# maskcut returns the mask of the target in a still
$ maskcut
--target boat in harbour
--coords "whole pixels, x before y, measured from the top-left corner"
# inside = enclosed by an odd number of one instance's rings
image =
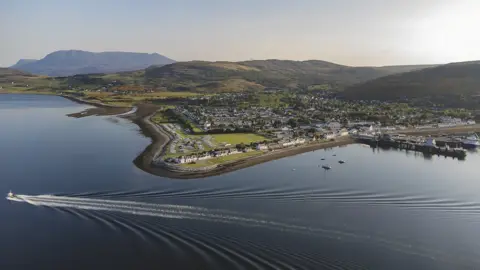
[[[480,148],[480,140],[479,136],[475,133],[466,137],[466,138],[462,140],[462,144],[463,148],[468,149]]]
[[[331,168],[331,166],[327,165],[323,165],[322,168],[326,170],[330,170]]]

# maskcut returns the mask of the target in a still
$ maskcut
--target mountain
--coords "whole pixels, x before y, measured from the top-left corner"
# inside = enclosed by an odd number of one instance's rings
[[[20,59],[16,64],[10,67],[10,68],[14,69],[18,69],[22,66],[28,64],[38,61],[39,60],[33,59]]]
[[[453,63],[404,73],[387,76],[352,86],[346,89],[343,94],[346,98],[353,99],[397,100],[400,99],[423,99],[432,102],[452,106],[470,107],[479,105],[478,99],[480,96],[480,61]]]
[[[111,73],[144,69],[152,65],[162,65],[174,63],[175,61],[159,54],[155,53],[151,54],[145,53],[119,52],[103,52],[97,53],[78,50],[64,50],[54,52],[49,54],[42,59],[38,60],[21,60],[11,68],[17,69],[31,73],[40,75],[57,76],[68,76],[77,74],[100,73]]]
[[[172,91],[207,91],[211,92],[228,91],[261,90],[267,88],[322,90],[328,89],[341,90],[348,86],[385,76],[398,72],[408,71],[424,67],[422,66],[382,67],[353,67],[317,60],[301,61],[279,60],[258,60],[238,62],[211,62],[201,61],[179,62],[159,67],[154,65],[145,70],[145,84],[155,87],[165,88]]]

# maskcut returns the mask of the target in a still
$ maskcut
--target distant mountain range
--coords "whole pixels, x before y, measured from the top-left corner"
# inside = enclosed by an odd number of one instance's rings
[[[147,53],[121,52],[103,52],[97,53],[78,50],[63,50],[53,52],[49,54],[42,59],[38,60],[28,59],[22,59],[10,68],[27,72],[38,75],[59,76],[68,76],[78,74],[103,73],[112,73],[137,70],[144,69],[153,65],[164,65],[173,63],[176,61],[156,53],[149,54]]]
[[[480,61],[452,63],[423,69],[414,71],[387,76],[349,87],[343,93],[346,98],[353,99],[387,100],[410,99],[424,99],[430,102],[445,104],[450,106],[471,107],[476,107],[480,106]]]

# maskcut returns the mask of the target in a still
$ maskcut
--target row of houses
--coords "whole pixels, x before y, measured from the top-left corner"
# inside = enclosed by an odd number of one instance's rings
[[[169,158],[165,159],[165,162],[180,164],[190,163],[209,159],[217,157],[220,157],[229,155],[238,154],[243,152],[245,152],[235,148],[229,148],[231,149],[214,150],[196,154],[185,155],[174,158]]]

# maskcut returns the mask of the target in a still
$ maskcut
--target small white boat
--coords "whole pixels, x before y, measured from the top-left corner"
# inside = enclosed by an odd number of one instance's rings
[[[10,191],[9,192],[7,195],[6,199],[13,201],[21,201],[23,200],[16,195]]]
[[[295,171],[297,169],[293,168],[292,171]]]
[[[331,168],[331,166],[327,165],[323,165],[322,168],[326,170],[330,170]]]

